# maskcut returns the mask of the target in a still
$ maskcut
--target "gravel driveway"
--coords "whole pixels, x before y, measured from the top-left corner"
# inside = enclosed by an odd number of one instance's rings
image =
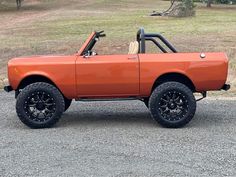
[[[1,91],[0,98],[0,176],[74,176],[190,176],[236,176],[236,100],[215,100],[207,99],[198,103],[196,115],[189,125],[181,129],[170,129],[162,128],[151,119],[149,112],[142,102],[138,101],[106,102],[74,102],[70,108],[63,116],[59,123],[54,128],[34,130],[27,127],[22,124],[17,117],[15,111],[15,100],[13,94],[7,94]]]

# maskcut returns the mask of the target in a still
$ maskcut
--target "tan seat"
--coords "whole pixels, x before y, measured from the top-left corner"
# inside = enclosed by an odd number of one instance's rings
[[[139,50],[139,43],[136,41],[132,42],[131,42],[129,46],[129,50],[128,54],[138,54]]]

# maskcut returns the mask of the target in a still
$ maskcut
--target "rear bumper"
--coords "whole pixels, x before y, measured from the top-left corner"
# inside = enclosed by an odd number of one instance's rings
[[[224,84],[222,88],[221,89],[226,91],[230,89],[230,85],[228,84]]]
[[[13,90],[14,89],[10,86],[4,86],[4,90],[7,92],[9,92]]]

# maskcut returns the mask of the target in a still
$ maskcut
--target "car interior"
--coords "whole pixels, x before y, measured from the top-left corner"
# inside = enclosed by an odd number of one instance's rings
[[[139,50],[139,45],[138,41],[133,41],[135,42],[131,42],[129,46],[129,49],[128,54],[138,54]]]
[[[161,35],[159,34],[145,33],[143,28],[140,28],[137,33],[137,40],[133,42],[130,43],[129,47],[128,54],[132,54],[145,53],[146,51],[146,47],[145,43],[146,41],[150,41],[154,43],[163,53],[168,53],[170,52],[177,53],[177,51],[172,44],[168,41]],[[99,39],[101,37],[105,37],[104,31],[98,31],[100,32],[95,32],[95,36],[94,37],[87,46],[82,53],[82,54],[85,58],[92,55],[96,55],[98,54],[94,51],[92,51],[93,48],[96,43]],[[160,41],[160,42],[156,40],[157,39],[161,40]],[[162,46],[161,44],[162,42]]]

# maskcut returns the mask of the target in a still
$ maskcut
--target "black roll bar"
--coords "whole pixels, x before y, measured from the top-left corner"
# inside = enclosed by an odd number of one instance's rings
[[[154,38],[157,38],[165,44],[173,53],[177,53],[177,51],[171,43],[166,40],[163,36],[159,34],[145,33],[143,28],[140,28],[137,33],[137,40],[139,43],[139,53],[145,53],[145,48],[146,50],[145,43],[146,39],[148,41],[152,41],[162,52],[167,53],[167,50],[158,43]]]
[[[165,48],[160,45],[154,38],[150,37],[146,37],[145,39],[151,41],[158,46],[163,53],[168,53],[165,49]]]
[[[145,53],[145,36],[144,29],[142,28],[140,28],[137,33],[137,40],[139,43],[139,53]]]

